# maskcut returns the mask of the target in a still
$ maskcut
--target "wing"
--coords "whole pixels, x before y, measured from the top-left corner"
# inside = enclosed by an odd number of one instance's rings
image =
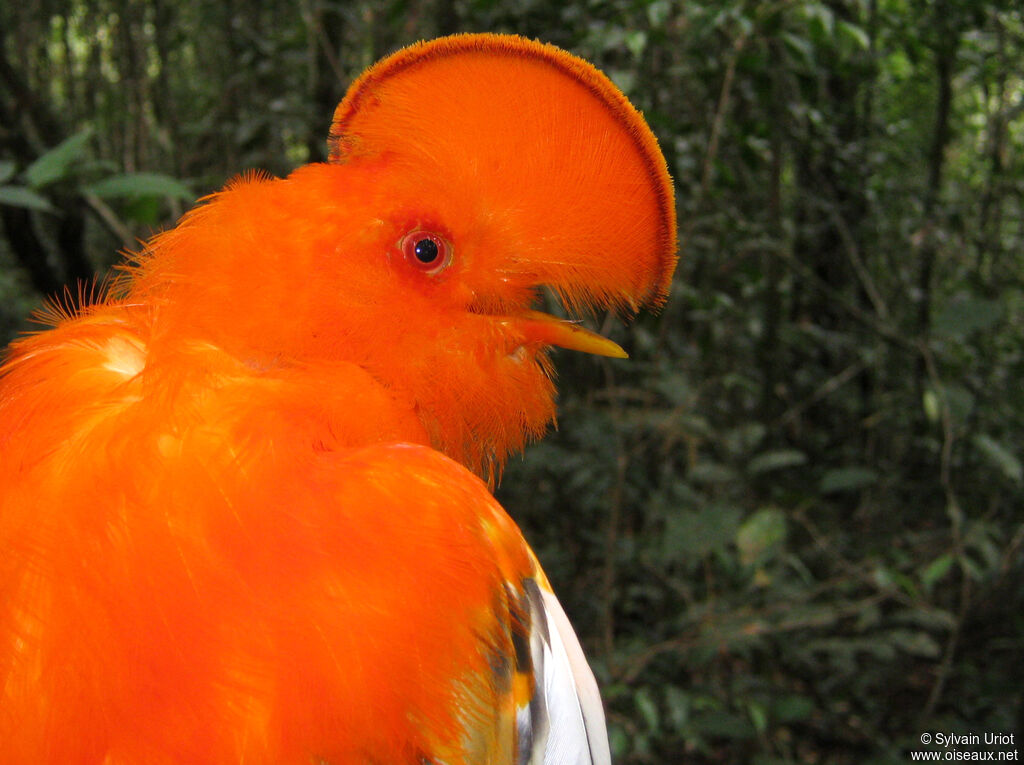
[[[253,370],[206,345],[155,349],[133,323],[96,315],[25,343],[5,371],[0,408],[0,733],[6,762],[19,763],[416,763],[608,763],[600,700],[575,637],[519,531],[478,479],[456,463],[419,444],[394,444],[355,449],[346,441],[417,432],[356,369],[333,369],[321,379],[293,370]]]
[[[523,580],[519,597],[525,601],[524,612],[529,614],[527,626],[529,652],[528,661],[520,661],[517,669],[530,675],[533,690],[528,703],[518,705],[518,740],[519,762],[540,765],[610,765],[611,761],[602,705],[596,682],[569,621],[536,562],[535,577]]]

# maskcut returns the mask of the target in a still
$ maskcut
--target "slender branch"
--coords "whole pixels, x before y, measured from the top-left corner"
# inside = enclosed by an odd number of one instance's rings
[[[919,351],[919,344],[912,340],[904,337],[891,325],[865,311],[854,303],[840,291],[830,285],[789,253],[780,251],[775,254],[784,260],[790,268],[850,314],[852,318],[870,328],[881,337],[900,348],[914,352]]]
[[[837,204],[829,204],[828,209],[830,217],[842,241],[847,255],[862,286],[869,298],[876,312],[881,319],[887,319],[889,315],[889,310],[866,266],[861,256],[859,247],[845,219],[840,213]]]
[[[824,382],[807,398],[791,407],[776,420],[776,424],[784,424],[790,422],[811,406],[821,400],[826,398],[861,373],[870,366],[870,362],[861,360],[848,366]]]
[[[950,519],[953,549],[956,560],[960,563],[960,587],[958,599],[957,617],[943,651],[943,655],[937,671],[936,678],[920,716],[922,725],[932,716],[948,680],[972,599],[971,577],[964,563],[966,557],[962,534],[962,511],[952,482],[951,465],[955,434],[952,415],[934,357],[926,342],[921,341],[919,345],[920,355],[940,403],[940,415],[943,434],[943,441],[940,457],[940,484],[946,496],[948,515]]]
[[[701,207],[710,187],[714,163],[718,153],[719,143],[732,91],[738,58],[750,37],[745,31],[734,39],[730,51],[711,126],[708,143],[703,162],[700,185],[693,206],[694,213],[690,218],[680,237],[680,250],[684,251],[699,217],[696,213]]]
[[[108,205],[95,195],[87,193],[82,196],[88,206],[113,235],[119,239],[123,247],[127,249],[132,249],[138,244],[138,240],[127,226]]]
[[[331,70],[339,82],[345,82],[347,79],[346,74],[336,53],[332,46],[320,17],[316,17],[314,22],[317,41]]]

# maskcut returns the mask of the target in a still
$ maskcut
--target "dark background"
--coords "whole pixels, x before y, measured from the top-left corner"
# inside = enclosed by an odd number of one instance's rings
[[[1019,3],[970,0],[846,0],[708,3],[673,0],[468,0],[266,3],[255,0],[19,1],[0,4],[0,339],[13,337],[42,296],[89,279],[231,176],[251,167],[279,173],[323,156],[331,112],[353,76],[382,55],[417,39],[455,31],[512,31],[559,44],[603,67],[645,113],[661,142],[677,186],[682,260],[667,309],[622,329],[610,316],[603,326],[633,354],[627,363],[559,352],[560,429],[510,462],[498,494],[533,542],[580,634],[603,686],[617,763],[904,763],[925,731],[1024,733],[1024,490],[1024,338],[1021,330],[1024,307],[1024,14]]]

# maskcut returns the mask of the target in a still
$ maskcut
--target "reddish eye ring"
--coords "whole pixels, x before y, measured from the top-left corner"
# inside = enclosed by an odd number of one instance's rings
[[[399,243],[399,247],[407,263],[417,270],[431,276],[438,274],[447,268],[451,263],[453,251],[451,244],[444,238],[431,232],[422,230],[415,230],[405,235]]]

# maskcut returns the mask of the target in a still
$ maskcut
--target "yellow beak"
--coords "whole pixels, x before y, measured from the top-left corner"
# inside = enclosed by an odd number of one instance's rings
[[[615,342],[572,322],[539,311],[527,311],[519,315],[502,320],[524,336],[528,341],[546,345],[551,345],[596,355],[617,358],[628,358],[628,354]]]

